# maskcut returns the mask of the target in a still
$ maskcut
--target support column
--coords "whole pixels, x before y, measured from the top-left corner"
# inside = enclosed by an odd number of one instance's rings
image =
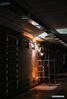
[[[8,35],[7,33],[6,40],[6,94],[8,97]]]

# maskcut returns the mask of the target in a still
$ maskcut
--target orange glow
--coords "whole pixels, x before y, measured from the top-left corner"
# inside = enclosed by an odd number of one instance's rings
[[[32,59],[34,60],[36,53],[35,55],[35,50],[33,50],[32,53]]]
[[[36,77],[36,81],[37,80],[40,78]]]
[[[34,70],[32,74],[33,78],[35,78],[35,74]]]
[[[38,41],[42,41],[44,40],[38,37],[34,37],[36,38],[33,38],[33,42]]]
[[[33,37],[33,35],[29,33],[25,32],[24,33],[23,35],[32,39],[34,43],[35,42],[38,41],[42,41],[44,40],[38,37]]]
[[[37,67],[36,54],[36,49],[34,50],[32,50],[32,78],[35,79],[36,79],[37,71]]]
[[[34,77],[32,78],[36,78],[37,70],[36,66],[34,64],[33,69],[32,75]]]
[[[24,32],[24,34],[23,35],[32,39],[33,39],[33,38],[32,34]]]

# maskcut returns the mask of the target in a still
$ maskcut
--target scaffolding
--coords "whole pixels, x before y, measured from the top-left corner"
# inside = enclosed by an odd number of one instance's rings
[[[51,80],[52,78],[55,84],[56,82],[56,71],[55,64],[55,60],[51,60],[47,59],[45,60],[37,60],[38,66],[38,78],[43,80],[48,79],[49,84],[50,86]]]

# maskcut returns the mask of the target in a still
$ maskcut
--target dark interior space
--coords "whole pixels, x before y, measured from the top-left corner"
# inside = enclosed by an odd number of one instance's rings
[[[63,99],[61,98],[67,99],[67,5],[66,0],[0,0],[0,99],[6,98],[9,99],[56,99]]]

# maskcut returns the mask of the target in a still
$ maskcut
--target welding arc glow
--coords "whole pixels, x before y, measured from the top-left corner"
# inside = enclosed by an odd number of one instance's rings
[[[64,98],[64,95],[52,95],[52,98]]]

